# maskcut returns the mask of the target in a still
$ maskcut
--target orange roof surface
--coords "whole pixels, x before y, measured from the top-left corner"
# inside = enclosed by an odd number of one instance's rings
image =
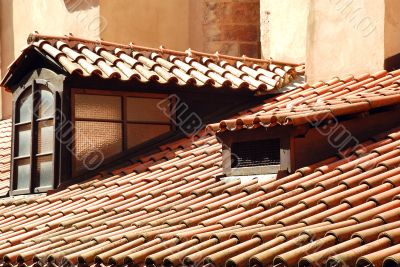
[[[398,260],[400,234],[399,229],[400,195],[400,131],[395,130],[382,138],[373,139],[365,143],[363,148],[355,151],[348,150],[344,159],[333,157],[311,166],[307,166],[286,177],[277,180],[259,181],[255,179],[245,183],[220,181],[216,176],[221,174],[221,147],[214,136],[201,135],[165,145],[158,154],[143,158],[141,162],[122,170],[127,173],[105,178],[97,178],[87,182],[74,185],[53,195],[16,199],[3,199],[0,206],[0,254],[6,264],[24,263],[85,264],[101,263],[106,265],[139,264],[156,265],[207,264],[235,266],[282,264],[286,266],[315,266],[326,262],[362,266],[368,261],[380,265],[389,255]]]
[[[214,135],[204,132],[161,146],[159,152],[142,158],[135,163],[122,169],[114,170],[111,177],[96,177],[89,181],[72,185],[65,189],[48,196],[33,196],[26,198],[10,198],[0,200],[0,255],[7,267],[11,264],[88,265],[98,264],[109,265],[140,265],[157,266],[202,265],[211,264],[217,266],[320,266],[324,264],[331,266],[396,266],[400,261],[400,149],[400,130],[396,130],[374,137],[353,149],[342,151],[337,155],[310,166],[306,166],[283,178],[275,179],[227,182],[218,178],[222,174],[221,163],[221,146]],[[345,86],[339,86],[333,91],[326,89],[327,85],[302,87],[278,96],[249,112],[261,112],[271,110],[280,105],[300,106],[308,100],[320,98],[326,102],[344,94],[376,96],[369,88],[360,87],[354,91]],[[398,72],[392,72],[389,76],[385,73],[373,78],[379,88],[389,88],[380,92],[389,98],[398,99],[395,91]],[[392,85],[379,86],[385,76]],[[370,78],[358,78],[355,84]],[[291,109],[300,115],[307,114]]]
[[[205,131],[161,146],[157,153],[142,157],[128,166],[112,171],[109,176],[100,175],[49,195],[35,195],[4,198],[0,200],[0,257],[4,266],[19,265],[48,266],[91,265],[166,266],[197,265],[238,267],[251,266],[400,266],[400,128],[372,137],[361,145],[348,149],[312,165],[302,167],[286,177],[261,179],[227,181],[223,180],[221,146],[215,136]],[[238,61],[228,67],[220,61],[204,60],[204,53],[196,60],[172,50],[167,60],[161,50],[138,49],[133,45],[122,48],[102,41],[92,43],[74,37],[54,38],[35,35],[31,45],[50,55],[69,72],[88,76],[95,75],[106,78],[150,80],[154,75],[159,82],[185,84],[191,79],[195,85],[203,86],[209,78],[213,86],[222,86],[227,79],[230,86],[240,88],[240,83],[248,83],[245,87],[254,90],[272,90],[265,81],[263,88],[259,87],[262,75],[257,73],[271,70],[252,66],[245,67]],[[243,112],[237,117],[209,126],[215,131],[233,130],[280,124],[296,125],[369,110],[399,103],[400,70],[388,73],[384,71],[305,85],[267,100],[265,104]],[[9,188],[10,120],[0,122],[0,192],[7,192]],[[289,68],[283,72],[276,80],[285,83]]]

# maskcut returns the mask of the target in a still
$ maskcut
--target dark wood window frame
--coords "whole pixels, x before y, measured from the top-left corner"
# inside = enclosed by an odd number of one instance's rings
[[[13,112],[13,124],[12,128],[13,140],[11,170],[11,195],[47,192],[47,191],[56,187],[58,183],[58,170],[57,166],[58,160],[58,142],[56,139],[56,134],[53,134],[51,142],[52,142],[52,150],[49,152],[39,153],[38,140],[38,129],[40,123],[51,122],[53,130],[57,128],[56,116],[57,118],[56,112],[59,108],[57,97],[57,91],[52,83],[44,79],[37,78],[35,79],[31,79],[22,86],[14,93]],[[40,186],[40,178],[37,172],[38,160],[41,157],[51,156],[52,172],[52,185]],[[16,155],[17,151],[16,150],[19,141],[17,136],[18,128],[25,125],[30,125],[31,133],[30,151],[29,155]],[[28,159],[30,168],[30,177],[28,177],[28,187],[24,189],[18,189],[17,187],[16,166],[18,160],[22,160],[24,159]],[[52,93],[53,106],[52,115],[40,118],[38,114],[41,103],[39,101],[40,94],[37,93],[42,90],[46,90]],[[27,90],[31,90],[31,117],[29,121],[17,122],[17,115],[19,115],[19,103]],[[46,89],[39,89],[43,86]]]
[[[134,92],[110,90],[87,89],[79,88],[71,88],[71,120],[74,127],[73,132],[73,142],[72,147],[74,152],[75,146],[75,126],[77,121],[99,122],[120,123],[122,124],[122,144],[121,153],[115,156],[119,156],[130,152],[144,145],[150,144],[156,140],[164,138],[176,130],[176,126],[173,122],[176,118],[174,106],[176,102],[176,99],[164,93],[150,93]],[[111,96],[121,97],[121,119],[102,119],[76,118],[75,109],[75,94]],[[169,114],[170,118],[169,122],[145,121],[136,121],[127,119],[127,97],[138,98],[160,99],[160,101],[167,98],[171,101]],[[170,131],[160,135],[160,136],[153,138],[132,147],[128,147],[128,131],[127,129],[129,124],[141,124],[162,125],[166,125],[170,126]],[[73,155],[72,156],[72,169],[76,170],[77,165]],[[81,171],[76,173],[72,172],[72,176],[76,177],[85,173]],[[104,160],[104,164],[108,163],[112,160]]]

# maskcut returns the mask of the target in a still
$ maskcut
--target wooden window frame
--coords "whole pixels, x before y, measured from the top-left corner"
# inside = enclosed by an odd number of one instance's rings
[[[77,121],[107,122],[112,123],[122,123],[122,147],[121,152],[114,156],[119,156],[136,150],[139,147],[151,143],[155,140],[163,138],[169,135],[176,130],[176,125],[172,122],[176,120],[176,116],[174,107],[176,102],[176,99],[164,93],[153,93],[131,92],[127,91],[105,90],[75,88],[71,88],[71,120],[73,125],[74,125],[72,142],[73,151],[75,151],[75,126]],[[121,97],[121,120],[107,119],[86,119],[76,118],[75,109],[75,95],[78,94],[112,96],[116,96]],[[127,97],[140,98],[144,98],[157,99],[161,100],[169,97],[171,102],[171,106],[169,123],[164,122],[144,121],[131,121],[127,120]],[[163,125],[170,125],[170,131],[132,147],[128,148],[128,137],[127,139],[128,124],[140,124]],[[81,171],[76,173],[76,161],[72,152],[71,154],[72,174],[73,177],[78,177],[85,173]],[[104,160],[104,164],[110,163],[111,159]]]
[[[54,130],[57,127],[56,114],[59,107],[57,104],[57,91],[53,85],[48,80],[38,78],[36,79],[32,79],[16,90],[13,103],[12,128],[13,143],[11,151],[12,157],[10,175],[11,173],[10,194],[13,195],[17,195],[37,193],[42,193],[55,188],[58,184],[58,156],[59,152],[58,145],[58,141],[55,133],[53,136],[53,147],[51,152],[42,153],[38,154],[38,128],[40,122],[52,120]],[[53,184],[49,186],[39,186],[39,180],[40,178],[37,174],[37,157],[48,156],[52,155]],[[29,125],[31,126],[31,135],[30,154],[27,156],[16,156],[15,151],[17,139],[16,136],[18,126]],[[52,116],[41,118],[38,117],[38,110],[35,108],[40,100],[38,99],[39,85],[45,86],[47,90],[51,92],[53,97],[53,107],[54,111]],[[15,174],[15,169],[17,161],[22,159],[29,159],[30,163],[30,173],[28,189],[15,189],[17,181]],[[30,121],[19,123],[21,122],[16,123],[17,115],[19,112],[19,102],[26,90],[31,90],[32,102],[32,112]]]

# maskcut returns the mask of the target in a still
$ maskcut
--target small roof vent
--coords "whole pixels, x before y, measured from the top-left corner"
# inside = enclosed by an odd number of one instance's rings
[[[276,139],[261,140],[235,143],[232,144],[231,151],[231,168],[253,167],[271,165],[280,165],[280,141],[277,137]]]
[[[276,174],[280,170],[281,160],[281,146],[279,138],[275,138],[271,139],[267,139],[232,143],[231,148],[230,160],[231,164],[230,168],[232,171],[232,175],[240,175],[263,174]]]

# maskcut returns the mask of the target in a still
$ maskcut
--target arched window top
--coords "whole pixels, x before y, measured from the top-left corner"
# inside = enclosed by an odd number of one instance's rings
[[[32,98],[32,87],[30,86],[22,93],[17,102],[16,117],[16,123],[21,123],[30,122],[32,117],[32,105],[33,107]]]

